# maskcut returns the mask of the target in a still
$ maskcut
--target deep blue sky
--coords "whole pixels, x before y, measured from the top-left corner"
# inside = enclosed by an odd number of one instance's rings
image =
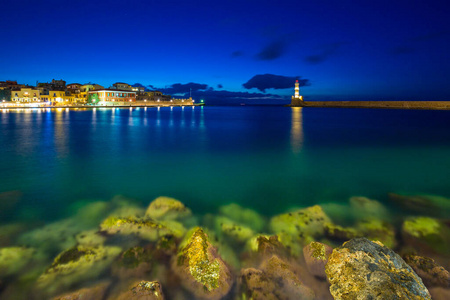
[[[0,80],[10,79],[29,84],[63,78],[68,82],[93,82],[108,86],[117,81],[147,85],[162,89],[178,83],[170,92],[187,91],[193,86],[194,96],[229,101],[245,101],[238,98],[257,98],[266,97],[291,96],[294,88],[274,89],[292,85],[296,76],[308,80],[309,86],[302,88],[301,93],[308,99],[399,99],[450,100],[450,21],[450,6],[445,1],[385,0],[371,1],[324,0],[308,1],[255,1],[251,0],[203,1],[38,1],[2,0],[0,12],[0,23],[2,43],[0,50]],[[260,76],[244,86],[254,75],[270,74],[289,77]]]

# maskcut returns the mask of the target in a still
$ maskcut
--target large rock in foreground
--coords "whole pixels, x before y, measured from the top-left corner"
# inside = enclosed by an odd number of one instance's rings
[[[181,246],[180,252],[172,264],[175,273],[180,277],[182,286],[190,291],[196,298],[203,299],[220,299],[229,293],[233,283],[233,279],[230,271],[228,267],[218,254],[216,249],[210,243],[207,236],[201,228],[197,227],[189,237],[186,244]]]
[[[427,299],[431,299],[430,294],[420,279],[414,272],[411,267],[406,264],[401,257],[388,248],[378,242],[372,242],[365,238],[357,238],[345,243],[341,247],[334,249],[329,258],[326,268],[327,278],[331,284],[330,291],[335,299]]]

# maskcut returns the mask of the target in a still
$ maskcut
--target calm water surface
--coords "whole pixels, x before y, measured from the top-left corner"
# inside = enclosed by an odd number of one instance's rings
[[[146,204],[159,195],[171,196],[179,199],[198,213],[211,211],[223,204],[234,202],[253,208],[265,214],[281,212],[291,207],[327,202],[346,202],[351,195],[362,195],[384,201],[387,192],[401,191],[450,195],[450,111],[426,111],[265,107],[175,107],[171,108],[95,109],[62,109],[4,110],[0,112],[0,192],[19,190],[24,195],[11,211],[4,215],[2,219],[53,219],[65,212],[70,204],[81,199],[108,199],[120,193]]]

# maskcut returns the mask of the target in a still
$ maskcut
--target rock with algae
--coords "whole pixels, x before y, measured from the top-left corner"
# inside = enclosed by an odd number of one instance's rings
[[[252,229],[248,227],[235,222],[227,217],[218,216],[214,218],[215,230],[219,236],[225,236],[230,240],[237,243],[244,243],[254,235],[254,233]]]
[[[314,205],[316,206],[309,207],[292,212],[274,216],[270,221],[270,227],[273,233],[274,233],[278,236],[281,243],[290,250],[294,256],[300,256],[302,247],[315,239],[323,236],[325,232],[325,225],[332,222],[319,205]]]
[[[172,221],[173,230],[166,225],[162,222],[158,222],[151,219],[145,218],[144,219],[136,218],[131,217],[127,218],[109,217],[102,222],[100,226],[100,231],[104,232],[111,235],[117,234],[124,235],[135,235],[142,239],[150,241],[157,241],[161,237],[167,234],[173,234],[177,236],[180,236],[184,234],[184,227],[179,223]]]
[[[241,278],[243,299],[289,299],[310,300],[314,299],[314,292],[302,283],[296,273],[290,268],[289,264],[284,261],[274,254],[268,259],[264,261],[258,269],[253,268],[249,268],[241,270]]]
[[[152,262],[153,258],[150,249],[145,248],[137,246],[129,249],[125,251],[120,255],[118,260],[114,263],[112,269],[112,273],[117,277],[121,279],[140,278],[145,278],[152,270]]]
[[[450,214],[450,198],[440,196],[432,195],[416,195],[412,194],[392,193],[388,194],[390,200],[399,205],[404,210],[406,209],[410,211],[431,216],[438,217],[448,217]]]
[[[220,215],[224,216],[232,220],[237,223],[249,228],[257,232],[261,232],[266,226],[266,220],[257,212],[249,208],[245,208],[235,203],[231,203],[231,204],[219,207],[219,211]]]
[[[395,236],[395,228],[388,222],[377,219],[367,219],[369,220],[359,222],[356,226],[360,235],[361,235],[371,240],[377,240],[389,248],[394,248],[397,244]]]
[[[324,227],[325,232],[325,236],[331,239],[332,240],[343,241],[347,241],[353,238],[362,236],[363,235],[354,228],[350,227],[342,227],[342,226],[331,223],[327,223]]]
[[[313,275],[322,278],[326,278],[325,269],[325,265],[327,264],[329,255],[331,254],[333,249],[329,246],[325,244],[317,242],[312,242],[303,248],[303,255],[305,260],[308,271]]]
[[[447,255],[450,253],[450,229],[442,222],[436,219],[428,217],[413,217],[404,221],[402,228],[402,236],[406,244],[410,244],[414,247],[424,250]]]
[[[416,255],[405,255],[404,258],[405,262],[412,267],[415,272],[416,272],[423,282],[428,288],[433,287],[437,287],[450,288],[450,275],[448,271],[444,268],[436,263],[433,259]]]
[[[390,213],[388,209],[382,204],[379,201],[370,199],[366,197],[355,196],[350,198],[349,202],[355,219],[358,220],[366,220],[371,219],[384,220],[388,221],[390,218]]]
[[[52,300],[95,300],[104,299],[105,296],[108,288],[110,286],[111,282],[107,281],[105,281],[90,287],[86,287],[73,292],[68,293],[54,297]]]
[[[182,202],[173,198],[161,196],[152,201],[148,207],[145,216],[156,220],[179,220],[191,216],[191,210],[185,206]]]
[[[0,248],[0,278],[1,278],[15,274],[23,270],[32,259],[35,252],[35,250],[33,249],[21,247],[6,247],[4,248]]]
[[[372,242],[365,238],[355,238],[345,243],[340,247],[334,249],[328,260],[326,267],[326,275],[331,285],[329,290],[335,299],[351,300],[358,299],[431,299],[427,289],[412,268],[405,263],[401,257],[379,242]]]
[[[233,278],[228,266],[224,262],[218,254],[216,249],[211,245],[205,232],[199,227],[192,229],[192,232],[180,246],[179,254],[174,259],[172,265],[174,272],[180,277],[182,286],[192,293],[196,298],[203,299],[220,299],[228,294],[233,284]]]
[[[133,283],[127,291],[121,294],[116,298],[112,298],[115,300],[164,300],[164,297],[161,285],[158,281],[142,281]]]
[[[37,279],[37,287],[42,290],[50,294],[61,291],[70,287],[77,283],[97,278],[113,261],[122,250],[118,247],[107,246],[93,247],[76,246],[61,253],[55,258],[53,264]]]

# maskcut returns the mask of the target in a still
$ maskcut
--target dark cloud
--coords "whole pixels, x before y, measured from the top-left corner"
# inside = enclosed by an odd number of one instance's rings
[[[262,92],[265,92],[266,89],[281,89],[292,88],[294,85],[296,80],[299,80],[300,86],[306,86],[310,85],[309,79],[300,79],[300,76],[291,77],[271,74],[264,74],[262,75],[257,75],[253,76],[250,80],[243,84],[243,87],[247,89],[256,88]]]
[[[286,49],[286,42],[282,40],[275,40],[270,43],[264,47],[261,51],[261,52],[256,55],[256,58],[260,60],[272,60],[276,59],[280,57],[285,53]]]
[[[168,87],[159,89],[157,89],[165,94],[173,95],[178,94],[189,94],[191,90],[193,92],[197,91],[209,89],[207,84],[203,84],[190,82],[186,84],[178,83],[173,84]]]
[[[222,87],[223,89],[223,85],[222,84],[218,84],[217,87],[221,89]]]
[[[243,92],[237,92],[222,90],[210,90],[193,92],[192,94],[193,98],[197,101],[203,100],[209,104],[238,104],[242,103],[251,104],[288,104],[290,99],[284,98],[278,95],[272,94],[255,93]]]
[[[311,55],[306,57],[305,61],[311,64],[318,64],[323,62],[329,58],[331,56],[335,54],[342,45],[346,44],[346,42],[335,42],[337,43],[332,43],[323,45],[322,44],[321,49],[318,54]]]
[[[450,31],[446,30],[447,31],[442,31],[432,32],[428,34],[422,35],[417,36],[409,39],[409,41],[414,42],[423,42],[440,38],[446,36],[450,35]]]
[[[231,57],[235,58],[238,57],[243,56],[244,53],[241,51],[234,51],[233,53],[232,51]]]

